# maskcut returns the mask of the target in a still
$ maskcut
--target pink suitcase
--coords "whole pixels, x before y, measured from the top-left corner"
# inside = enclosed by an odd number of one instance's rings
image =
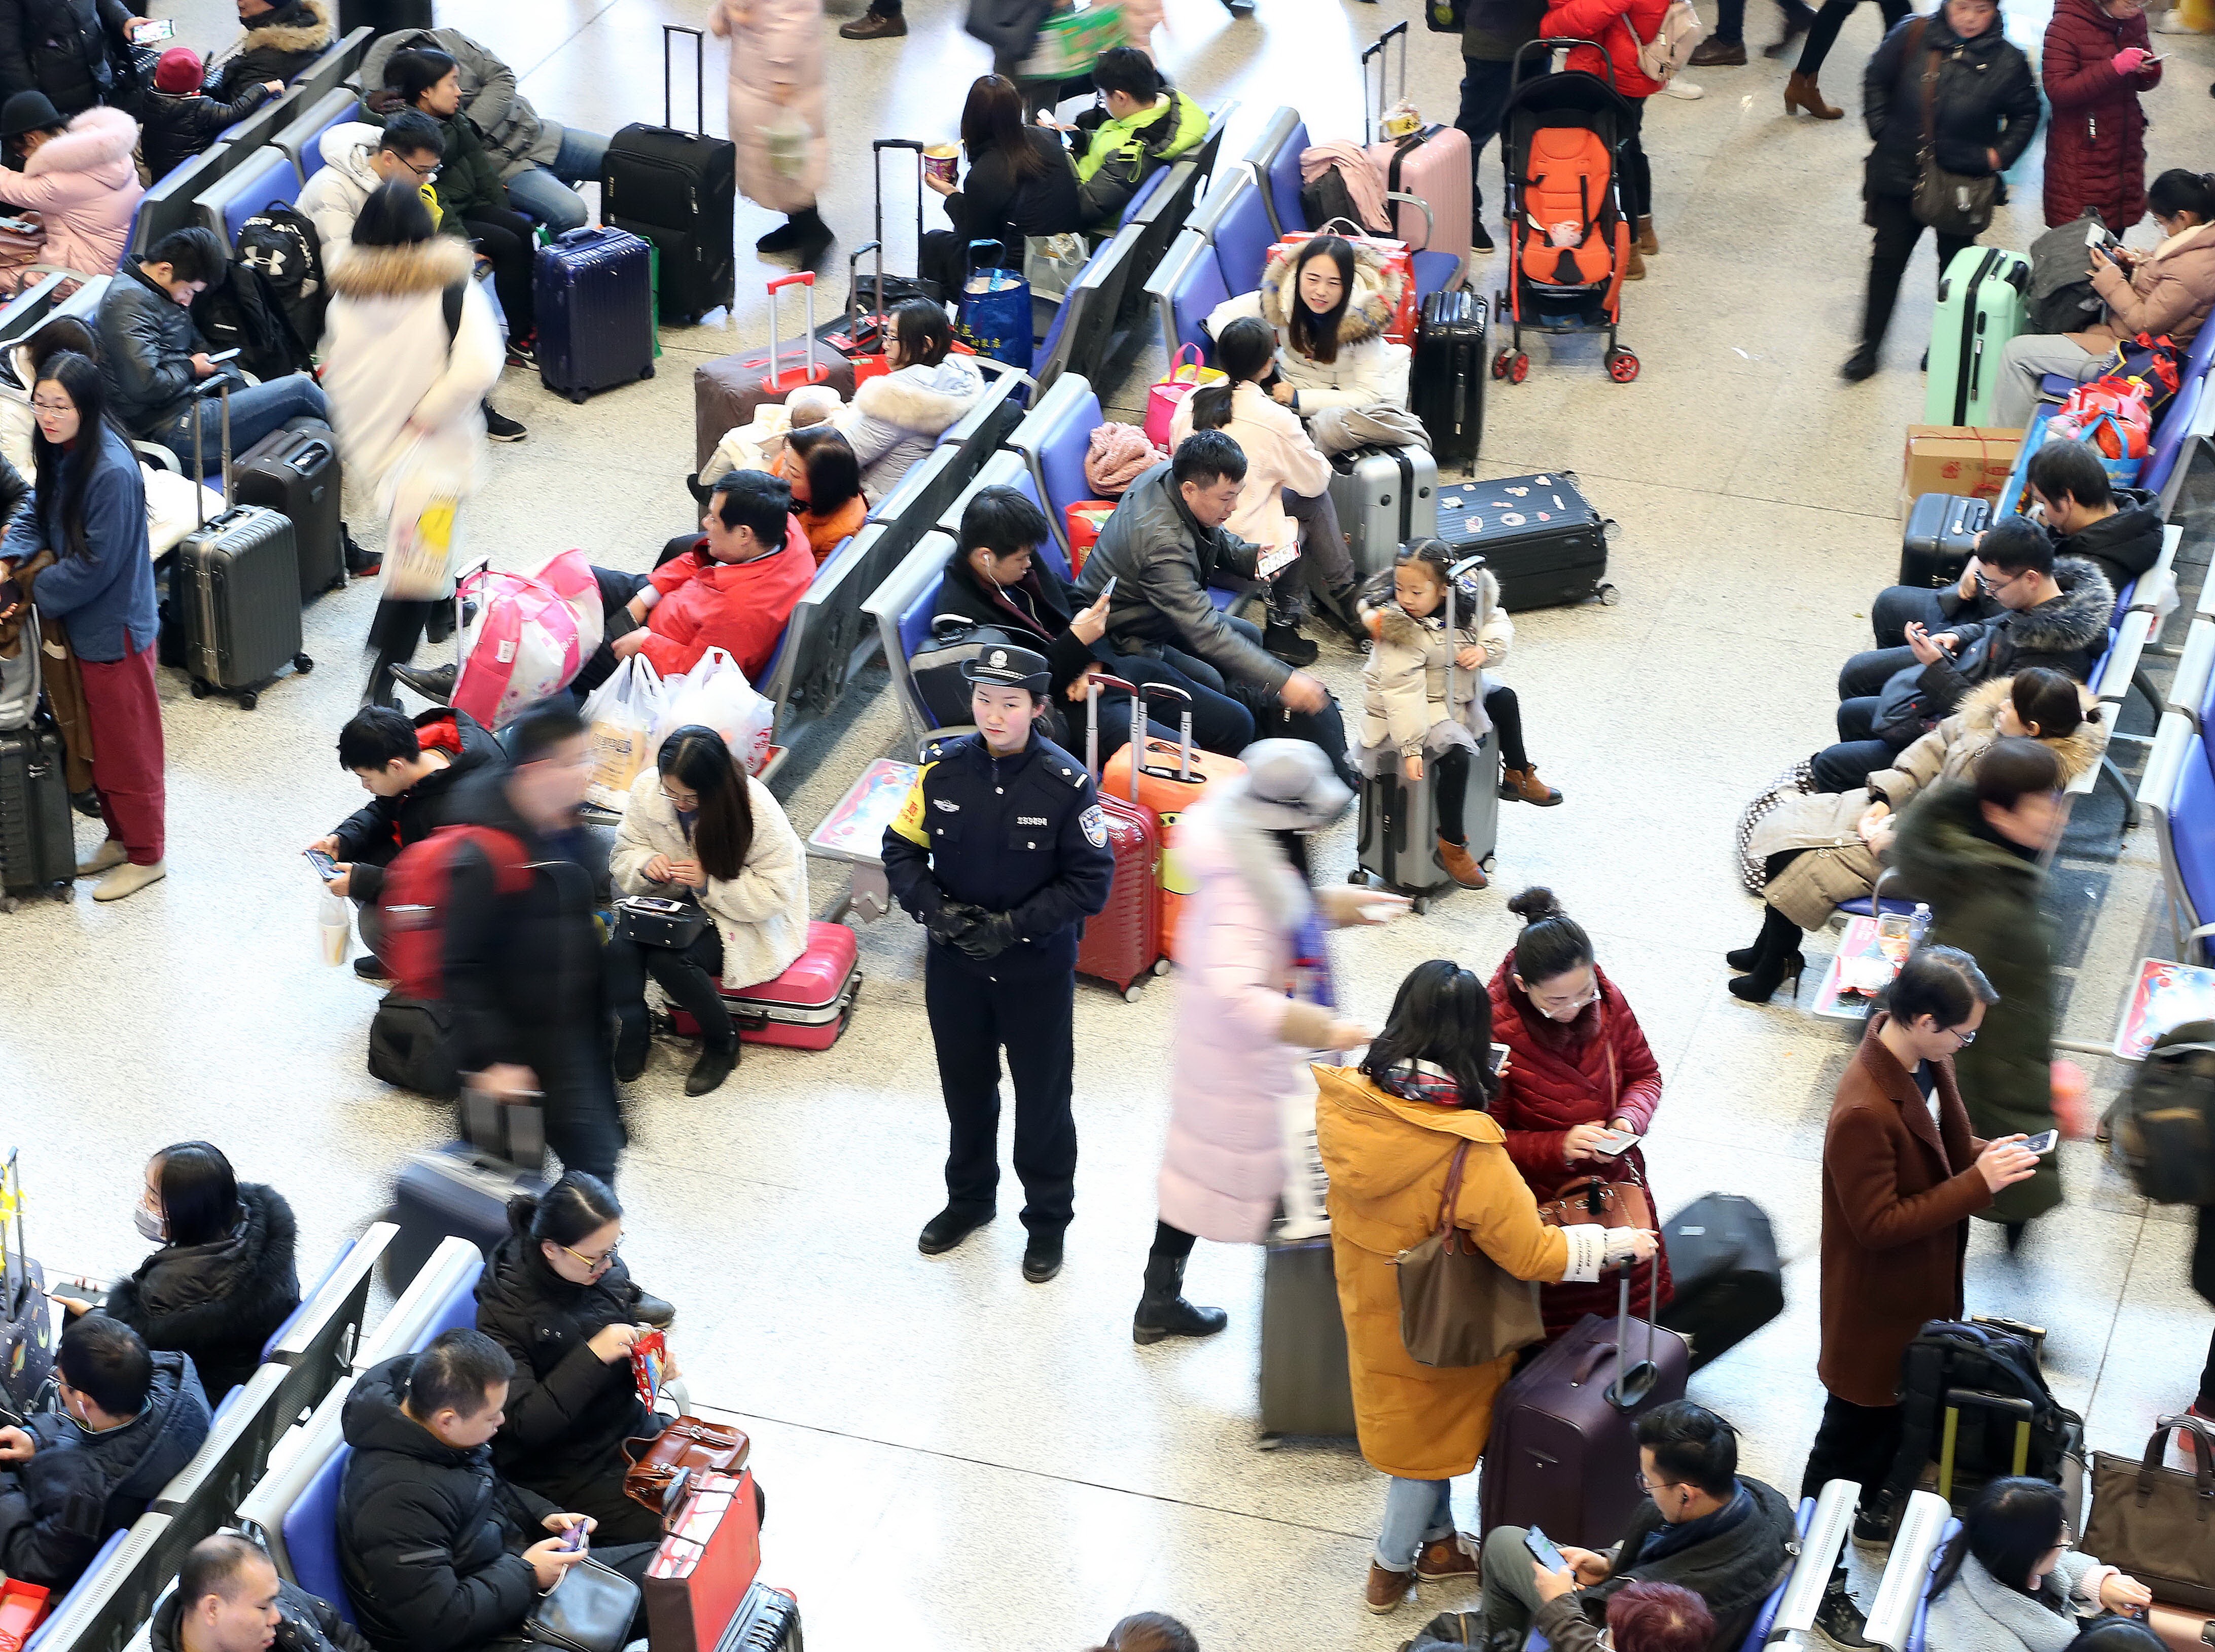
[[[862,984],[855,933],[847,925],[818,921],[810,923],[806,950],[782,974],[772,980],[746,988],[723,988],[723,997],[742,1041],[818,1051],[830,1047],[844,1031]],[[697,1022],[679,1006],[670,1006],[670,1027],[681,1036],[696,1036],[699,1031]]]
[[[1400,94],[1405,95],[1407,27],[1403,21],[1387,30],[1363,55],[1365,85],[1365,138],[1370,157],[1386,180],[1388,192],[1415,195],[1430,211],[1427,232],[1424,212],[1409,202],[1391,202],[1395,235],[1412,249],[1420,296],[1464,285],[1471,254],[1471,155],[1468,135],[1453,126],[1428,125],[1397,139],[1388,138],[1383,129],[1387,111],[1384,52],[1395,34],[1401,38]],[[1372,57],[1378,59],[1375,101],[1367,101],[1367,64]]]

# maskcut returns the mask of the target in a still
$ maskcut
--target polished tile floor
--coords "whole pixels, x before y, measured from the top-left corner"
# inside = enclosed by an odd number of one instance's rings
[[[1126,1331],[1153,1214],[1175,981],[1152,984],[1138,1004],[1080,991],[1080,1209],[1060,1279],[1027,1287],[1012,1213],[952,1256],[920,1258],[913,1235],[938,1204],[943,1130],[920,993],[921,932],[897,918],[863,930],[866,986],[852,1030],[827,1054],[753,1050],[721,1093],[687,1101],[683,1052],[663,1049],[630,1098],[627,1249],[641,1281],[681,1305],[678,1346],[699,1398],[747,1415],[774,1507],[764,1570],[798,1590],[818,1643],[1036,1652],[1091,1644],[1125,1612],[1158,1607],[1187,1618],[1210,1651],[1396,1646],[1451,1590],[1380,1622],[1357,1604],[1384,1485],[1349,1448],[1256,1446],[1257,1251],[1201,1245],[1191,1293],[1230,1310],[1230,1330],[1207,1343],[1134,1348]],[[1702,71],[1703,101],[1656,100],[1647,115],[1663,252],[1627,295],[1624,336],[1646,365],[1635,385],[1611,384],[1584,342],[1540,343],[1528,384],[1494,389],[1480,475],[1568,467],[1620,529],[1611,555],[1621,604],[1525,615],[1505,673],[1523,695],[1532,752],[1564,807],[1502,806],[1496,887],[1337,947],[1355,1011],[1380,1017],[1406,967],[1442,954],[1488,972],[1512,937],[1502,894],[1543,881],[1589,925],[1669,1075],[1651,1160],[1665,1209],[1715,1188],[1758,1198],[1789,1256],[1788,1314],[1692,1385],[1743,1428],[1751,1471],[1794,1486],[1820,1403],[1813,1373],[1820,1128],[1850,1035],[1784,1002],[1749,1009],[1723,993],[1721,954],[1758,924],[1731,870],[1730,825],[1746,795],[1827,737],[1836,664],[1867,640],[1866,603],[1893,564],[1901,431],[1918,418],[1932,268],[1918,260],[1878,378],[1841,385],[1867,251],[1857,200],[1862,131],[1782,115],[1782,65]],[[274,687],[250,715],[163,679],[170,789],[169,878],[121,906],[37,906],[0,918],[0,1142],[21,1145],[32,1249],[67,1266],[115,1270],[139,1254],[127,1217],[143,1157],[163,1142],[206,1135],[294,1200],[310,1266],[383,1207],[399,1155],[449,1134],[445,1115],[371,1080],[362,1061],[371,991],[316,960],[315,895],[298,852],[358,800],[332,744],[359,691],[370,589],[324,598],[307,617],[315,673]],[[1973,1250],[1972,1305],[2048,1324],[2052,1380],[2105,1449],[2139,1451],[2156,1415],[2187,1399],[2212,1319],[2184,1281],[2187,1226],[2138,1202],[2086,1145],[2064,1148],[2071,1201],[2010,1263],[1981,1226]],[[742,204],[739,313],[669,335],[656,378],[576,408],[512,372],[498,401],[531,435],[500,450],[464,531],[504,564],[569,546],[638,568],[690,515],[692,365],[765,336],[765,309],[750,243],[772,220]],[[1297,102],[1320,136],[1359,134],[1359,47],[1390,21],[1413,21],[1410,91],[1431,119],[1451,118],[1458,61],[1406,1],[1270,0],[1237,22],[1214,0],[1169,0],[1162,60],[1202,101],[1242,100],[1226,153],[1239,153],[1273,106]],[[602,130],[660,115],[660,24],[704,22],[700,0],[445,0],[439,15],[505,54],[542,108]],[[952,136],[965,83],[987,64],[950,0],[911,0],[904,42],[826,45],[836,132],[825,217],[852,243],[869,233],[871,138]],[[2064,863],[2090,894],[2073,950],[2069,1033],[2104,1038],[2134,959],[2166,949],[2152,843],[2140,832]],[[783,791],[803,833],[900,728],[890,704],[864,697]],[[2215,45],[2172,37],[2169,79],[2151,98],[2157,167],[2206,163],[2215,115],[2202,91]],[[1826,75],[1831,99],[1848,105],[1877,26],[1872,9],[1850,21]],[[234,28],[220,0],[182,0],[181,38],[219,44]],[[1989,238],[2022,245],[2037,230],[2035,166]],[[1358,693],[1357,660],[1328,644],[1322,669],[1343,695]],[[708,122],[722,131],[722,45],[710,40]],[[888,180],[895,268],[910,255],[899,180]],[[817,906],[841,893],[839,868],[814,864]],[[1147,359],[1108,401],[1139,407]],[[2034,44],[2043,15],[2022,6],[2009,28]],[[1352,863],[1342,830],[1322,863]]]

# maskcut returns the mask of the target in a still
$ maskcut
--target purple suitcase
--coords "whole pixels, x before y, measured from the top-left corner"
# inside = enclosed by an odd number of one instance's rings
[[[1630,1315],[1628,1269],[1624,1270],[1619,1312],[1612,1321],[1589,1315],[1523,1369],[1503,1390],[1495,1403],[1480,1483],[1481,1524],[1487,1532],[1501,1524],[1540,1527],[1555,1542],[1603,1551],[1620,1538],[1643,1495],[1635,1479],[1641,1465],[1632,1426],[1641,1413],[1684,1397],[1690,1363],[1690,1344],[1678,1333],[1654,1325],[1654,1302],[1642,1323]],[[1642,1356],[1634,1360],[1624,1342],[1633,1324],[1641,1324],[1647,1339]],[[1628,1393],[1617,1385],[1629,1375]]]
[[[620,230],[586,227],[567,232],[538,250],[533,273],[537,362],[544,385],[580,403],[592,392],[653,376],[655,341],[653,281],[649,249],[646,241]]]

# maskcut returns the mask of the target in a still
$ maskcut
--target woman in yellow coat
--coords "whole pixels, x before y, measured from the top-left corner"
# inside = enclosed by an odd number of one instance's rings
[[[1435,1230],[1455,1151],[1470,1144],[1452,1218],[1504,1271],[1519,1280],[1596,1281],[1604,1268],[1654,1254],[1653,1234],[1583,1225],[1551,1228],[1540,1224],[1533,1195],[1506,1152],[1502,1129],[1486,1111],[1500,1084],[1492,1066],[1490,1001],[1482,979],[1446,960],[1421,963],[1402,982],[1388,1024],[1358,1068],[1318,1068],[1317,1139],[1326,1170],[1336,1281],[1346,1328],[1359,1446],[1367,1462],[1392,1478],[1365,1598],[1371,1612],[1390,1612],[1405,1600],[1411,1573],[1424,1581],[1475,1575],[1476,1558],[1452,1523],[1451,1480],[1473,1471],[1488,1434],[1494,1399],[1514,1370],[1513,1353],[1471,1368],[1429,1367],[1414,1360],[1403,1347],[1395,1257]]]

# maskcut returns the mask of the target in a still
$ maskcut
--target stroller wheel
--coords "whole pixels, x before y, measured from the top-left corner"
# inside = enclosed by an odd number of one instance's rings
[[[1508,370],[1510,382],[1519,384],[1526,379],[1530,370],[1530,359],[1527,353],[1519,351],[1514,353]]]
[[[1609,352],[1604,359],[1604,363],[1611,380],[1619,384],[1628,384],[1637,378],[1640,370],[1640,361],[1631,351],[1618,349]]]
[[[1495,356],[1492,364],[1492,376],[1496,379],[1506,379],[1515,353],[1509,349],[1503,348]]]

